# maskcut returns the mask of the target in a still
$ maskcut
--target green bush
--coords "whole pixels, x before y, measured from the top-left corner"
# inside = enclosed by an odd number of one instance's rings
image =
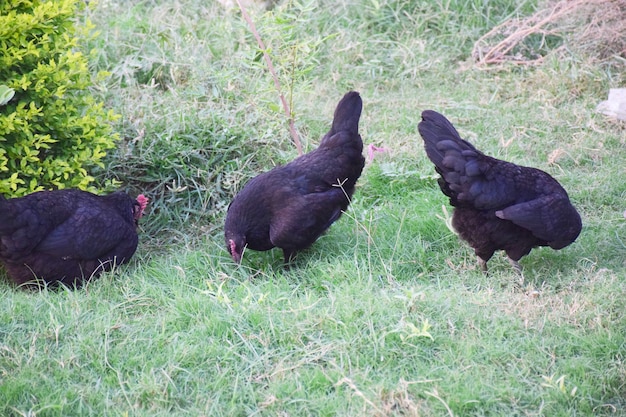
[[[75,26],[74,16],[85,6],[80,0],[9,0],[0,3],[0,84],[15,90],[15,96],[4,106],[0,107],[0,193],[20,196],[36,190],[75,187],[92,190],[94,179],[89,173],[90,168],[101,165],[107,150],[113,148],[118,137],[112,130],[110,123],[118,117],[111,111],[106,111],[101,103],[95,101],[88,91],[92,81],[86,56],[79,51],[79,39],[90,30],[89,25],[79,28]]]

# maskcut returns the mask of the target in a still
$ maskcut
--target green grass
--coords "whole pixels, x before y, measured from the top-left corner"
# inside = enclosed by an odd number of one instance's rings
[[[0,284],[0,415],[7,416],[340,415],[417,416],[626,416],[626,252],[624,124],[595,113],[595,105],[626,80],[622,61],[597,62],[568,45],[570,51],[548,56],[542,66],[480,70],[471,65],[472,42],[507,17],[532,13],[536,3],[459,1],[425,2],[404,0],[284,3],[265,13],[250,11],[269,48],[307,150],[313,149],[330,125],[333,108],[347,89],[359,89],[365,103],[360,129],[364,140],[390,150],[365,168],[351,208],[318,242],[298,255],[292,268],[283,269],[281,251],[246,252],[241,266],[234,265],[223,245],[223,218],[230,199],[253,175],[297,156],[274,87],[250,30],[236,12],[207,1],[102,1],[89,16],[101,34],[91,42],[93,71],[108,70],[112,76],[95,90],[123,118],[116,128],[125,138],[98,176],[118,179],[129,190],[145,192],[152,200],[149,215],[142,219],[140,249],[130,263],[76,291],[23,292],[3,280]],[[478,269],[474,253],[449,230],[445,223],[447,201],[437,187],[434,168],[425,155],[417,129],[420,112],[428,107],[445,113],[469,141],[490,155],[548,171],[564,185],[583,218],[584,230],[575,243],[559,252],[541,247],[522,259],[526,281],[519,280],[502,255],[493,256],[488,277]]]

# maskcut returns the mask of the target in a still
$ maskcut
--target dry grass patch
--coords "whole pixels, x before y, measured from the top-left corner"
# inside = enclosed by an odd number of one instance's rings
[[[480,66],[508,63],[527,65],[540,65],[549,53],[572,47],[601,61],[617,56],[626,57],[626,0],[562,0],[557,2],[551,0],[541,9],[529,16],[511,18],[496,26],[480,38],[474,45],[472,56]],[[552,49],[549,44],[561,43],[567,39],[567,43]]]
[[[507,295],[507,301],[499,304],[498,308],[502,313],[516,317],[522,320],[525,328],[542,331],[548,322],[551,326],[568,325],[583,329],[591,330],[611,327],[616,318],[611,314],[611,310],[619,303],[619,295],[615,294],[611,297],[607,297],[604,288],[610,288],[618,285],[619,278],[616,273],[607,269],[598,269],[587,272],[587,280],[583,282],[575,281],[570,282],[564,289],[556,290],[544,281],[539,288],[530,283],[521,291],[513,292]],[[602,297],[603,304],[599,303],[598,297]]]

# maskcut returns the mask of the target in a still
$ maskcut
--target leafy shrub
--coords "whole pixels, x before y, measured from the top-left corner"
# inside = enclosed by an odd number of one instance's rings
[[[86,58],[78,49],[78,40],[90,30],[89,26],[79,29],[74,24],[74,17],[85,5],[77,0],[44,1],[40,0],[10,0],[0,3],[0,83],[16,91],[14,97],[0,109],[0,193],[10,193],[16,196],[43,189],[74,187],[93,190],[94,178],[87,172],[91,168],[101,165],[107,150],[113,148],[117,139],[109,123],[116,119],[116,115],[90,96],[87,89],[93,84]]]

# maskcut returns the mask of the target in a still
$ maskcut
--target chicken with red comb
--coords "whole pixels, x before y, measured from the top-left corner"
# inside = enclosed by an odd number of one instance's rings
[[[129,260],[135,252],[138,245],[137,225],[143,215],[149,200],[141,194],[135,200],[123,191],[101,196],[75,189],[36,192],[23,197],[10,199],[0,196],[0,262],[6,268],[9,277],[17,284],[64,284],[70,286],[79,286],[88,280]]]

